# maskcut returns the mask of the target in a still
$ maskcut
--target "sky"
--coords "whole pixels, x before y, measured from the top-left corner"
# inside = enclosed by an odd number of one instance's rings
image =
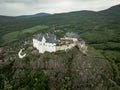
[[[98,11],[106,9],[111,7],[112,6],[120,4],[120,0],[0,0],[0,15],[14,16],[25,15],[30,15],[38,13],[42,13],[42,12],[54,14],[52,13],[61,13],[74,11],[87,10]]]

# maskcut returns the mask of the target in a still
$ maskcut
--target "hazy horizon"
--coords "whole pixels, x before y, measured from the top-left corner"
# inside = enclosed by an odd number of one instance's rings
[[[50,0],[52,1],[46,0],[35,0],[37,1],[29,0],[0,0],[0,15],[11,16],[16,16],[27,15],[31,15],[39,13],[48,13],[52,14],[59,13],[63,13],[75,11],[87,10],[94,11],[99,11],[104,10],[116,5],[120,4],[120,0],[101,0],[103,1],[99,0],[60,0],[62,1],[56,0]]]

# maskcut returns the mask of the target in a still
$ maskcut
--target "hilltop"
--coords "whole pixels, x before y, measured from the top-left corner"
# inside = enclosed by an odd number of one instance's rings
[[[26,49],[27,53],[27,57],[21,60],[21,59],[16,58],[15,57],[13,62],[2,67],[1,72],[8,78],[5,82],[8,84],[5,84],[5,88],[8,89],[30,89],[31,87],[31,90],[34,89],[38,90],[40,88],[44,90],[52,90],[53,88],[56,90],[61,90],[66,89],[71,90],[81,90],[92,89],[96,90],[96,89],[100,90],[104,90],[114,84],[112,81],[113,74],[111,74],[112,72],[112,68],[109,62],[98,52],[95,49],[89,48],[89,51],[87,55],[82,54],[77,48],[74,48],[65,52],[66,51],[61,51],[53,53],[49,53],[47,52],[43,54],[39,54],[37,50],[30,48],[28,48]],[[4,79],[2,78],[1,78],[2,80]]]
[[[3,65],[1,63],[0,77],[0,84],[2,89],[31,89],[31,87],[39,89],[45,90],[49,89],[54,90],[69,88],[75,90],[90,90],[88,89],[97,90],[119,90],[120,82],[120,25],[120,5],[112,7],[108,9],[97,12],[91,11],[78,11],[66,13],[56,14],[45,16],[39,16],[35,17],[33,16],[29,18],[15,17],[1,16],[0,21],[0,60],[0,64],[3,60]],[[39,54],[31,45],[32,40],[33,36],[39,33],[45,33],[47,32],[54,33],[58,39],[64,36],[65,32],[74,32],[78,34],[86,43],[89,48],[88,51],[88,55],[84,55],[78,51],[76,47],[66,52],[62,51],[54,53],[50,53],[46,52],[45,54]],[[27,48],[25,52],[29,53],[25,59],[21,60],[18,57],[18,51],[23,47]],[[23,44],[28,43],[27,46]]]

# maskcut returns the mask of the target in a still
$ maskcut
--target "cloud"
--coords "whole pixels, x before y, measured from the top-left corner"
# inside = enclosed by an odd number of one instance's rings
[[[53,13],[69,12],[71,11],[88,10],[92,10],[96,11],[106,9],[110,7],[115,5],[120,4],[120,0],[0,0],[0,14],[3,15],[12,15],[10,16],[22,15],[33,14],[42,12]]]

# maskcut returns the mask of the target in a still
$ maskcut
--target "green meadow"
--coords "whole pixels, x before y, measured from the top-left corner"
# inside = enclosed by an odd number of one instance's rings
[[[31,28],[24,29],[20,31],[16,31],[9,33],[8,33],[3,36],[2,35],[2,40],[4,40],[4,44],[11,42],[15,40],[21,35],[28,33],[34,33],[41,30],[46,29],[49,27],[45,25],[38,25],[36,26],[35,26]]]
[[[34,26],[34,27],[22,30],[22,33],[33,33],[43,29],[47,29],[49,27],[45,25],[37,25],[39,26]]]

